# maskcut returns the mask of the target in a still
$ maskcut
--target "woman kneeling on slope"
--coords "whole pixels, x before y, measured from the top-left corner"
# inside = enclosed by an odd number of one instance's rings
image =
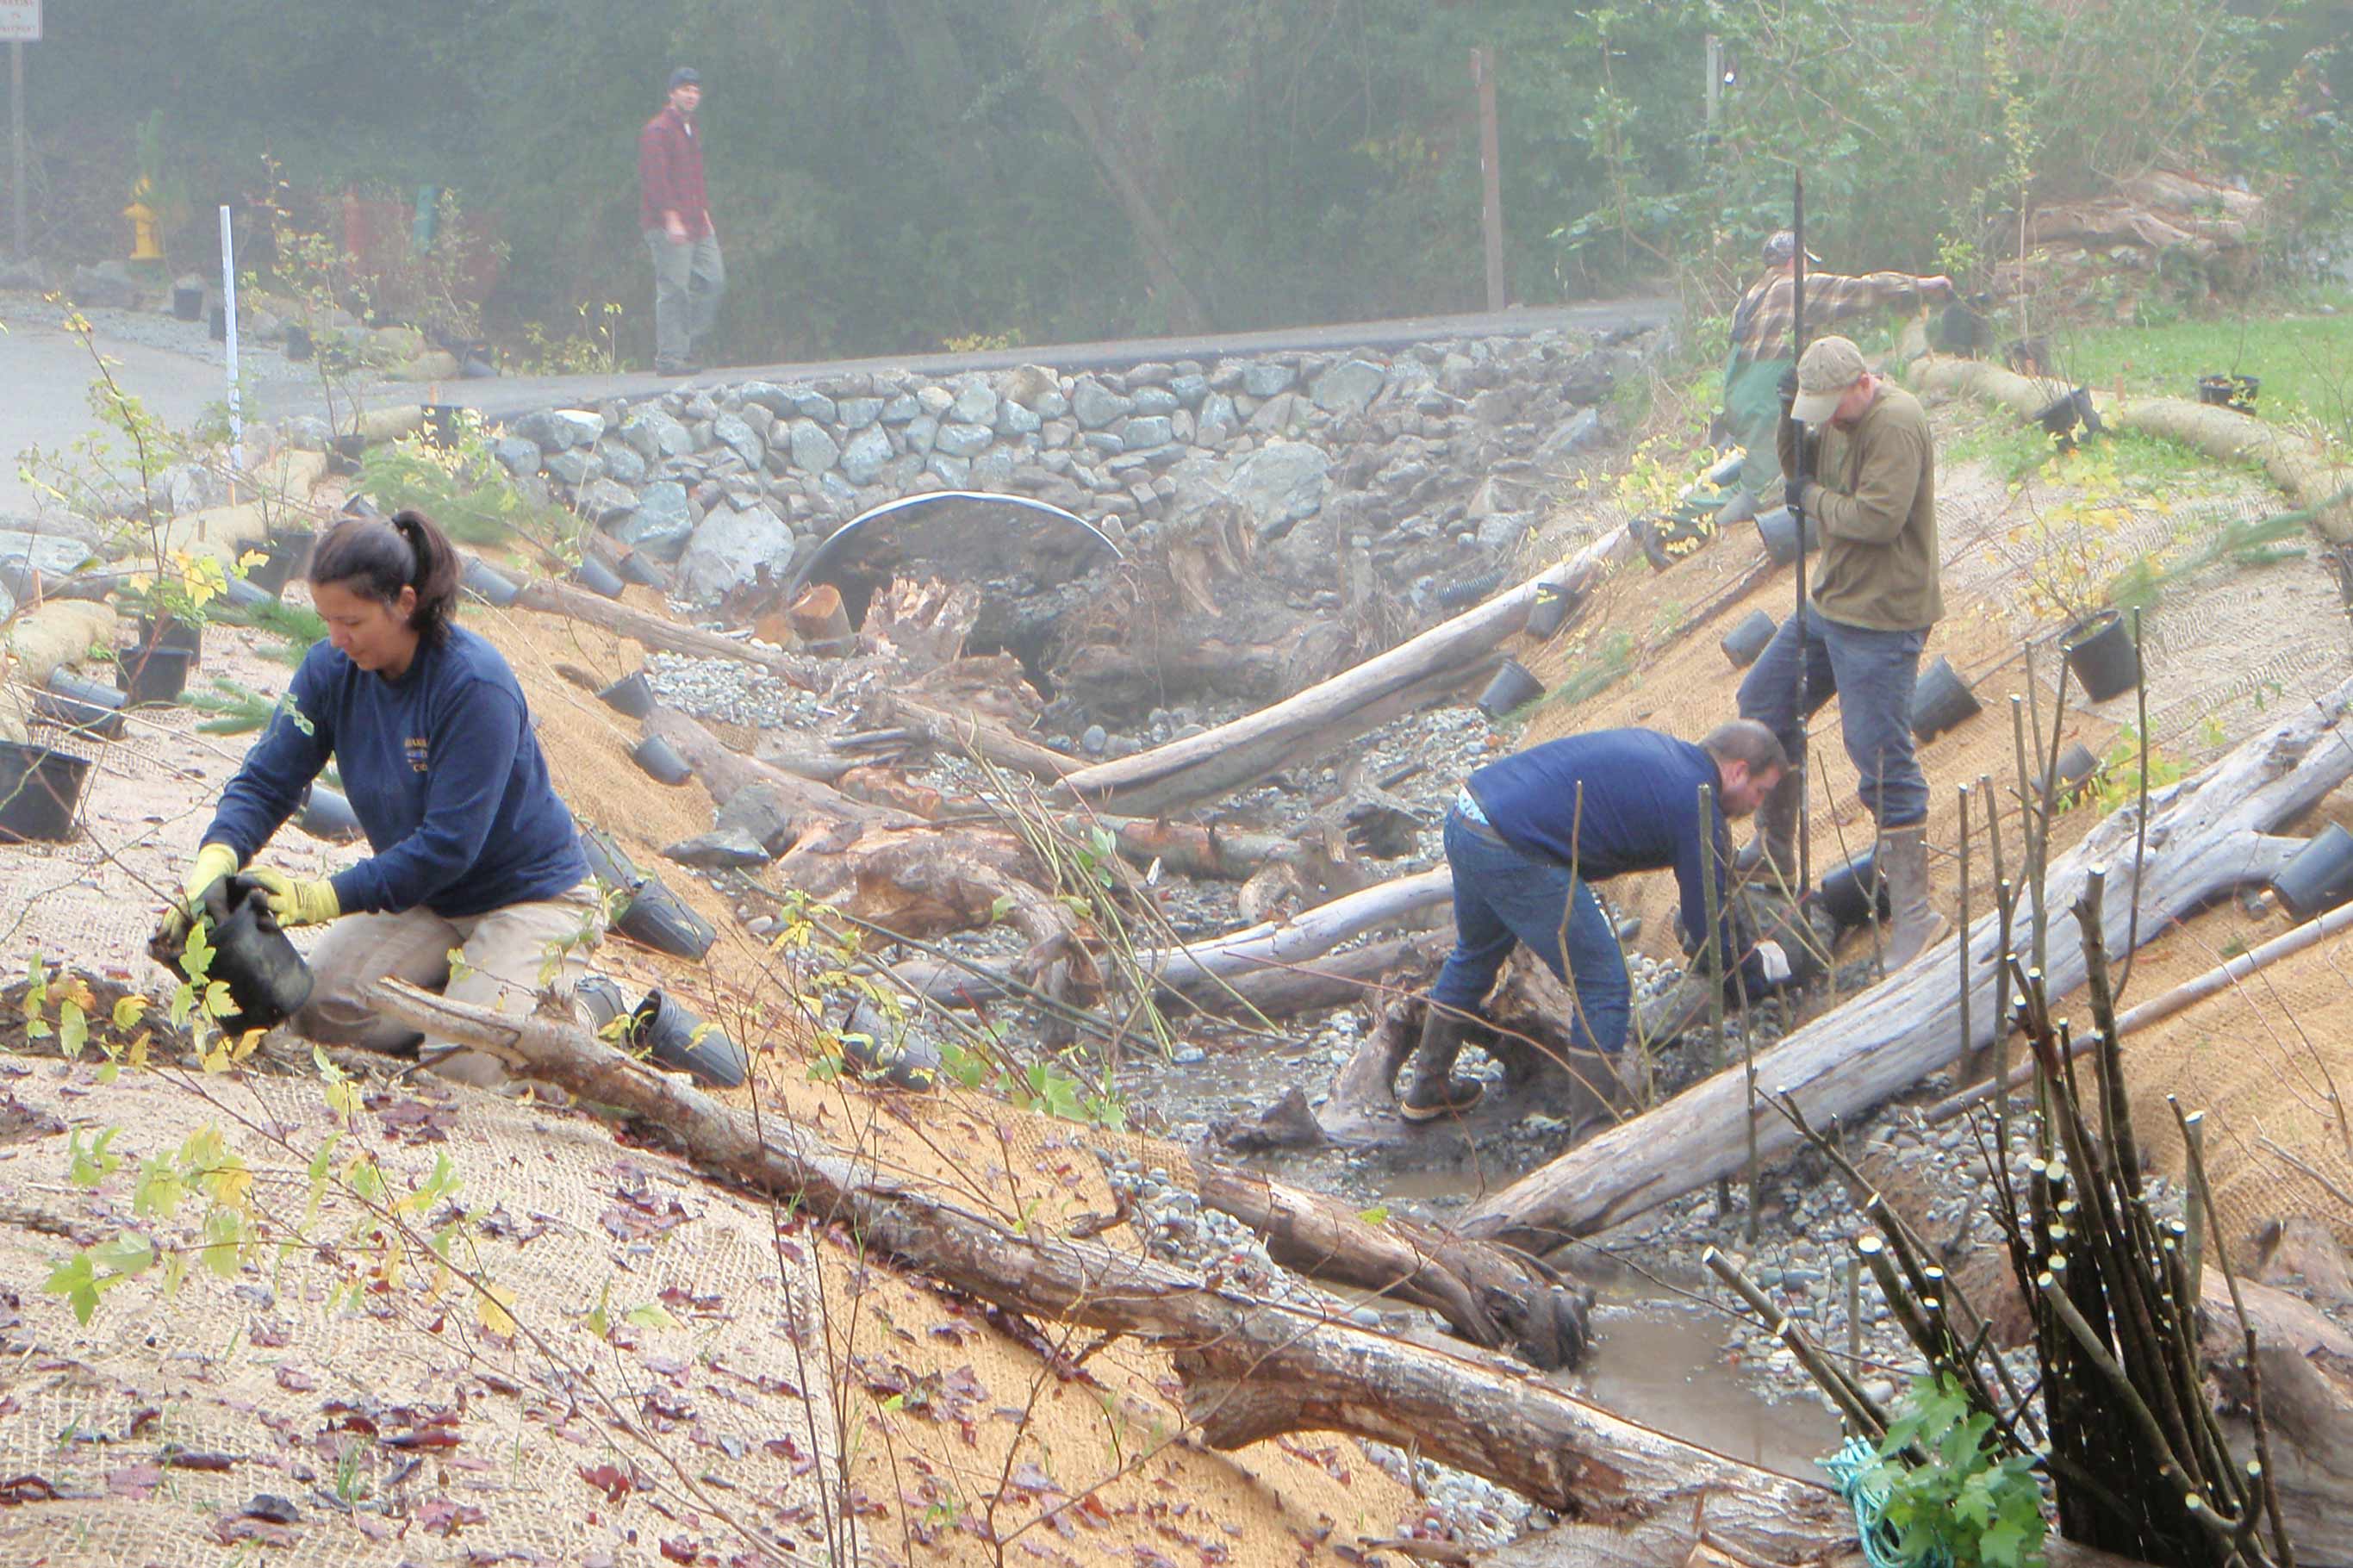
[[[518,679],[487,640],[453,624],[460,563],[448,537],[422,514],[404,510],[389,520],[347,518],[317,542],[307,579],[331,635],[308,651],[283,704],[226,789],[184,886],[184,903],[165,913],[157,943],[176,951],[211,885],[236,871],[261,886],[281,927],[335,922],[310,954],[313,994],[293,1023],[311,1040],[418,1056],[442,1075],[487,1087],[502,1087],[506,1074],[494,1057],[451,1044],[428,1042],[356,1000],[361,985],[389,976],[443,992],[450,1000],[521,1014],[544,988],[568,989],[585,973],[580,956],[597,933],[597,909],[571,816],[554,790]],[[374,856],[326,879],[304,880],[248,862],[286,820],[331,757]]]

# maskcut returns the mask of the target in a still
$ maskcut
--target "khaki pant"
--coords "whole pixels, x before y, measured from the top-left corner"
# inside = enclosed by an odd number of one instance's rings
[[[664,230],[645,231],[655,275],[655,317],[658,368],[688,365],[700,342],[710,336],[726,283],[722,253],[714,234],[684,242],[673,241]]]
[[[601,931],[601,911],[587,883],[555,899],[511,905],[478,916],[447,919],[421,907],[396,914],[370,913],[344,917],[331,926],[308,959],[314,981],[312,997],[293,1021],[298,1031],[315,1041],[403,1055],[413,1049],[435,1072],[458,1080],[496,1089],[507,1079],[503,1067],[489,1054],[421,1037],[415,1030],[372,1011],[355,998],[361,985],[391,977],[442,993],[449,1000],[517,1015],[530,1012],[542,991],[568,994],[586,972],[585,954]],[[451,951],[459,952],[463,972],[452,978]],[[575,1000],[573,1012],[586,1024],[586,1016]]]

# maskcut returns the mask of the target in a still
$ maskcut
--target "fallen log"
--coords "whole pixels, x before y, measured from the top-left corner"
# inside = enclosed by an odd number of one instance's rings
[[[1137,956],[1143,972],[1156,975],[1162,987],[1185,997],[1219,993],[1240,976],[1314,960],[1353,937],[1409,919],[1451,898],[1451,872],[1440,868],[1349,893],[1283,921],[1261,924],[1211,942],[1144,952]],[[933,963],[908,963],[894,967],[893,977],[911,992],[944,1005],[965,1005],[992,996],[987,983],[965,969]]]
[[[2301,1300],[2281,1290],[2242,1279],[2236,1288],[2256,1341],[2254,1363],[2280,1502],[2299,1563],[2307,1568],[2338,1568],[2353,1561],[2353,1337]],[[2257,1452],[2249,1412],[2252,1394],[2246,1344],[2228,1296],[2210,1267],[2201,1293],[2203,1331],[2200,1345],[2234,1452],[2247,1459]]]
[[[631,607],[577,586],[553,579],[529,579],[520,586],[514,604],[516,607],[582,620],[634,641],[648,649],[748,664],[779,677],[805,690],[824,691],[828,686],[815,660],[688,626]]]
[[[1632,552],[1630,537],[1621,529],[1588,547],[1570,562],[1296,695],[1203,733],[1125,758],[1099,763],[1065,775],[1060,787],[1071,798],[1112,805],[1132,814],[1153,814],[1219,795],[1303,759],[1325,753],[1336,744],[1408,710],[1398,704],[1429,700],[1466,683],[1503,640],[1524,627],[1540,581],[1558,582],[1571,595],[1582,595],[1607,565]]]
[[[1005,1222],[944,1194],[920,1189],[815,1140],[805,1126],[769,1119],[763,1137],[749,1117],[599,1041],[565,1017],[498,1016],[388,981],[363,989],[372,1005],[416,1028],[488,1050],[518,1071],[632,1113],[662,1129],[698,1166],[849,1227],[867,1247],[907,1269],[1013,1311],[1146,1339],[1172,1351],[1187,1420],[1212,1447],[1229,1450],[1299,1430],[1339,1431],[1393,1444],[1485,1478],[1575,1520],[1624,1529],[1670,1530],[1691,1519],[1700,1499],[1711,1542],[1743,1559],[1783,1565],[1837,1561],[1854,1548],[1852,1513],[1832,1492],[1677,1440],[1574,1398],[1515,1364],[1483,1351],[1422,1346],[1291,1303],[1254,1298],[1213,1284],[1192,1269]],[[2116,1562],[2059,1545],[2050,1558],[2063,1568]]]
[[[2301,814],[2353,773],[2353,735],[2345,723],[2353,681],[2345,682],[2302,712],[2269,728],[2191,779],[2151,794],[2146,865],[2133,896],[2105,901],[2102,939],[2110,954],[2122,952],[2137,903],[2139,934],[2147,940],[2218,895],[2269,879],[2303,845],[2268,833]],[[1759,1153],[1771,1158],[1799,1142],[1784,1118],[1751,1102],[1742,1070],[1734,1068],[1704,1080],[1651,1112],[1602,1133],[1472,1206],[1463,1229],[1539,1250],[1609,1227],[1744,1166],[1746,1118],[1754,1116]],[[1952,1061],[1961,1047],[1982,1050],[1993,1041],[1997,920],[1987,914],[1969,928],[1969,1038],[1960,1036],[1960,990],[1948,937],[1878,986],[1817,1019],[1756,1059],[1757,1082],[1771,1093],[1791,1093],[1817,1126],[1859,1115]],[[2071,992],[2085,975],[2080,937],[2065,927],[2090,869],[2107,868],[2112,889],[2132,883],[2137,807],[2127,805],[2049,868],[2045,904],[2052,911],[2045,978],[2052,996]]]
[[[1219,1016],[1258,1016],[1272,1019],[1377,1000],[1389,985],[1417,985],[1434,972],[1451,942],[1451,934],[1434,931],[1377,942],[1286,967],[1270,967],[1232,978],[1225,987],[1186,999],[1198,1011]]]

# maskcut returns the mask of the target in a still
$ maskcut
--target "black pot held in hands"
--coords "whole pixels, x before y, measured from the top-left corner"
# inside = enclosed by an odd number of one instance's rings
[[[2106,700],[2133,689],[2140,679],[2141,668],[2138,651],[2130,629],[2119,611],[2103,610],[2073,625],[2060,645],[2067,666],[2092,701]]]
[[[312,991],[312,977],[301,957],[283,933],[269,906],[267,889],[246,877],[223,877],[206,891],[205,910],[212,924],[208,938],[214,952],[206,979],[226,983],[237,1012],[218,1021],[225,1033],[235,1035],[272,1027],[287,1019],[307,1003]]]
[[[2313,920],[2353,898],[2353,835],[2333,822],[2313,839],[2274,878],[2270,887],[2283,907],[2299,921]]]
[[[1981,712],[1981,704],[1946,658],[1940,656],[1917,679],[1909,721],[1916,738],[1925,743]]]
[[[1773,509],[1757,516],[1757,525],[1769,558],[1777,565],[1789,565],[1798,559],[1798,531],[1792,513],[1786,505]],[[1819,523],[1809,515],[1805,521],[1804,542],[1808,552],[1819,552],[1820,547]]]
[[[61,842],[70,837],[91,761],[42,746],[0,741],[0,845],[33,841]]]

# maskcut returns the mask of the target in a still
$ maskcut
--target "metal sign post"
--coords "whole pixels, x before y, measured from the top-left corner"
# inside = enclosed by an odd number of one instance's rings
[[[13,257],[22,261],[28,251],[26,184],[26,179],[24,44],[40,41],[42,30],[42,0],[0,0],[0,40],[8,41],[10,54],[12,144],[12,215]]]
[[[223,204],[218,209],[222,263],[222,279],[227,400],[234,468],[241,472],[244,465],[238,357],[238,327],[231,206]]]

